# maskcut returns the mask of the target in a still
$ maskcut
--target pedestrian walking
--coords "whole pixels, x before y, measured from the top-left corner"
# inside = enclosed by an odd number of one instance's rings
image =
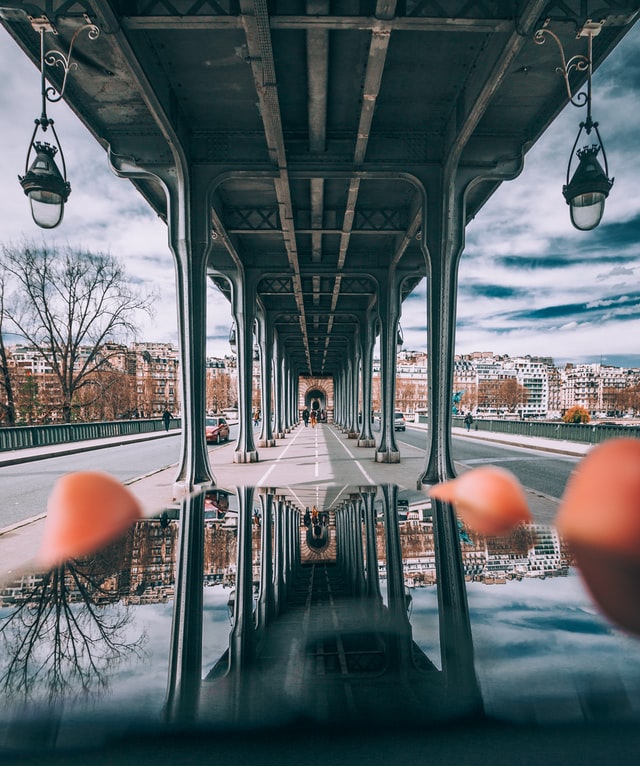
[[[162,415],[162,419],[166,430],[168,431],[169,429],[172,416],[171,412],[167,409],[166,408]]]
[[[307,407],[305,407],[302,413],[302,419],[304,423],[305,427],[307,427],[309,421],[310,415],[309,411]]]
[[[473,418],[470,412],[468,412],[464,418],[464,422],[466,426],[467,431],[470,431],[471,424],[473,423]]]

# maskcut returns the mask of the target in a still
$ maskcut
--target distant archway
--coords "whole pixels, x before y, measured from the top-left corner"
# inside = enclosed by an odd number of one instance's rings
[[[311,411],[326,411],[327,407],[327,401],[326,392],[318,388],[312,388],[307,391],[305,395],[305,406]]]
[[[333,415],[333,381],[330,377],[322,378],[301,376],[299,387],[299,403],[300,413],[306,407],[310,412],[314,410],[318,413],[324,413],[327,422],[331,422]]]

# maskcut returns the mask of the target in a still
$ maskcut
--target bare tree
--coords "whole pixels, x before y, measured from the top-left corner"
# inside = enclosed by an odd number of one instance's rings
[[[123,266],[111,255],[80,250],[49,248],[46,243],[39,247],[25,241],[21,246],[3,246],[0,265],[13,288],[13,293],[5,299],[4,316],[19,335],[35,348],[49,364],[60,385],[62,404],[62,420],[71,421],[75,394],[90,382],[94,373],[108,364],[110,354],[102,348],[106,342],[120,340],[135,333],[135,316],[140,310],[150,315],[153,296],[142,294],[127,281]]]
[[[119,594],[112,586],[113,575],[101,570],[101,565],[110,563],[98,557],[97,561],[84,562],[70,561],[38,577],[14,598],[14,610],[0,620],[0,645],[3,651],[0,666],[0,688],[9,696],[57,701],[77,695],[85,696],[107,686],[114,669],[131,655],[141,657],[148,635],[143,631],[136,638],[131,637],[132,612],[119,599]]]
[[[5,275],[0,272],[0,385],[2,388],[3,396],[0,405],[3,409],[1,418],[7,426],[14,426],[16,418],[16,410],[14,398],[14,390],[12,378],[10,373],[8,352],[4,342],[3,327],[4,321],[5,287]]]

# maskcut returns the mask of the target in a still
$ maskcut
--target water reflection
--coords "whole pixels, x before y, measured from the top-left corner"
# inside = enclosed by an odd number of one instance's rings
[[[122,562],[128,555],[123,540],[89,561],[69,561],[48,572],[26,576],[2,589],[3,618],[0,622],[0,643],[3,659],[0,665],[0,688],[8,699],[35,700],[52,705],[62,700],[88,696],[108,687],[110,674],[121,664],[132,657],[142,658],[146,637],[144,631],[132,637],[130,632],[131,614],[123,595],[130,587],[122,576]]]
[[[185,499],[181,507],[135,524],[124,538],[89,561],[74,561],[49,573],[28,575],[0,590],[0,635],[4,646],[0,675],[4,711],[38,697],[67,703],[84,695],[114,695],[124,716],[145,688],[155,690],[144,714],[154,726],[263,726],[300,721],[361,725],[431,724],[438,720],[488,713],[518,720],[582,720],[606,703],[620,719],[640,716],[640,655],[638,642],[615,631],[595,612],[572,570],[569,552],[551,526],[523,525],[507,538],[481,537],[458,521],[448,505],[385,485],[312,488],[288,487],[217,489]],[[152,623],[152,639],[163,648],[146,652]],[[69,714],[71,723],[83,718],[77,704]]]

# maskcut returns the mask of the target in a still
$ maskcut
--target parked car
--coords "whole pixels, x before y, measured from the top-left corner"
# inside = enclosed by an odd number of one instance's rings
[[[406,429],[406,422],[404,416],[402,412],[395,412],[394,417],[394,430],[398,430],[405,431]]]
[[[216,443],[218,444],[229,439],[229,426],[225,417],[219,416],[212,417],[207,417],[205,421],[206,437],[206,443]]]

